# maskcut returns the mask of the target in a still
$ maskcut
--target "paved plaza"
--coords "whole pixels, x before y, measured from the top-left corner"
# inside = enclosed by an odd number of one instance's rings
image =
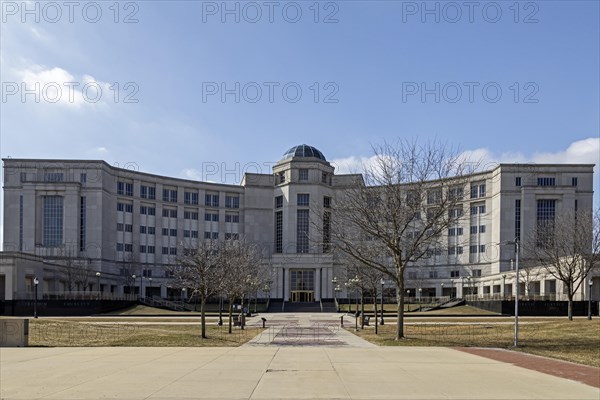
[[[340,321],[331,314],[275,314],[268,317],[270,328],[243,346],[235,348],[107,347],[69,348],[0,348],[0,399],[7,399],[135,399],[512,399],[600,399],[599,388],[488,358],[448,348],[424,347],[377,347],[338,327]],[[344,323],[354,323],[350,317]]]

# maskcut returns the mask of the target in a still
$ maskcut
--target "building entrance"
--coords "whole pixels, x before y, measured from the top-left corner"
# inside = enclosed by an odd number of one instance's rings
[[[290,298],[291,302],[314,302],[314,270],[291,270],[290,273]]]

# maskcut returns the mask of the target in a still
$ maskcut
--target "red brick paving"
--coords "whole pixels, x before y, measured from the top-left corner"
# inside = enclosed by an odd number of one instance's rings
[[[472,354],[507,363],[555,376],[580,382],[600,389],[600,368],[582,365],[564,361],[523,353],[502,349],[473,348],[459,347],[455,350],[457,350]]]

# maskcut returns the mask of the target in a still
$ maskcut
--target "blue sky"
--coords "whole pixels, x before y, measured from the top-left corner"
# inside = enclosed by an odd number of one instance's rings
[[[472,17],[463,2],[352,1],[319,2],[311,1],[273,2],[272,22],[265,2],[136,1],[119,3],[119,15],[115,15],[114,1],[78,2],[70,22],[69,9],[59,2],[61,16],[45,2],[25,2],[35,14],[23,14],[23,3],[2,1],[0,156],[18,158],[91,158],[158,174],[216,181],[238,182],[244,170],[265,172],[291,146],[303,143],[314,145],[346,171],[371,155],[371,144],[403,137],[425,140],[436,138],[491,161],[516,162],[600,162],[599,89],[600,13],[598,1],[548,1],[526,2],[474,2]],[[82,97],[81,88],[87,83],[103,90],[96,103]],[[35,91],[39,83],[39,103],[32,94],[22,97],[23,82]],[[65,81],[78,84],[70,101]],[[240,90],[221,98],[221,85],[235,92],[236,82]],[[239,15],[223,13],[224,3],[230,9],[239,8]],[[439,9],[439,15],[424,13],[423,3],[430,10]],[[216,166],[223,174],[207,174]],[[53,91],[57,84],[63,89],[60,95]],[[138,103],[123,102],[127,95]],[[97,7],[103,13],[95,23]]]

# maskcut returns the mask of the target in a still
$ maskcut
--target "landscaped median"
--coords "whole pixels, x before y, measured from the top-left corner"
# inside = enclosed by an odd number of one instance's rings
[[[70,347],[102,346],[155,347],[233,347],[242,345],[262,331],[262,327],[254,326],[247,326],[242,330],[238,327],[233,328],[233,332],[229,335],[227,325],[217,326],[216,321],[212,321],[207,324],[207,339],[200,338],[200,321],[178,318],[91,318],[56,318],[30,319],[29,332],[29,346]]]
[[[454,347],[461,346],[476,347],[505,348],[592,366],[600,367],[600,319],[596,318],[590,321],[584,318],[577,318],[571,321],[555,318],[531,318],[523,317],[519,319],[519,347],[513,348],[514,326],[512,318],[405,318],[405,340],[394,340],[396,327],[395,320],[388,320],[384,326],[379,326],[379,335],[375,334],[373,325],[355,331],[354,325],[346,324],[346,329],[364,339],[381,346],[435,346]]]

